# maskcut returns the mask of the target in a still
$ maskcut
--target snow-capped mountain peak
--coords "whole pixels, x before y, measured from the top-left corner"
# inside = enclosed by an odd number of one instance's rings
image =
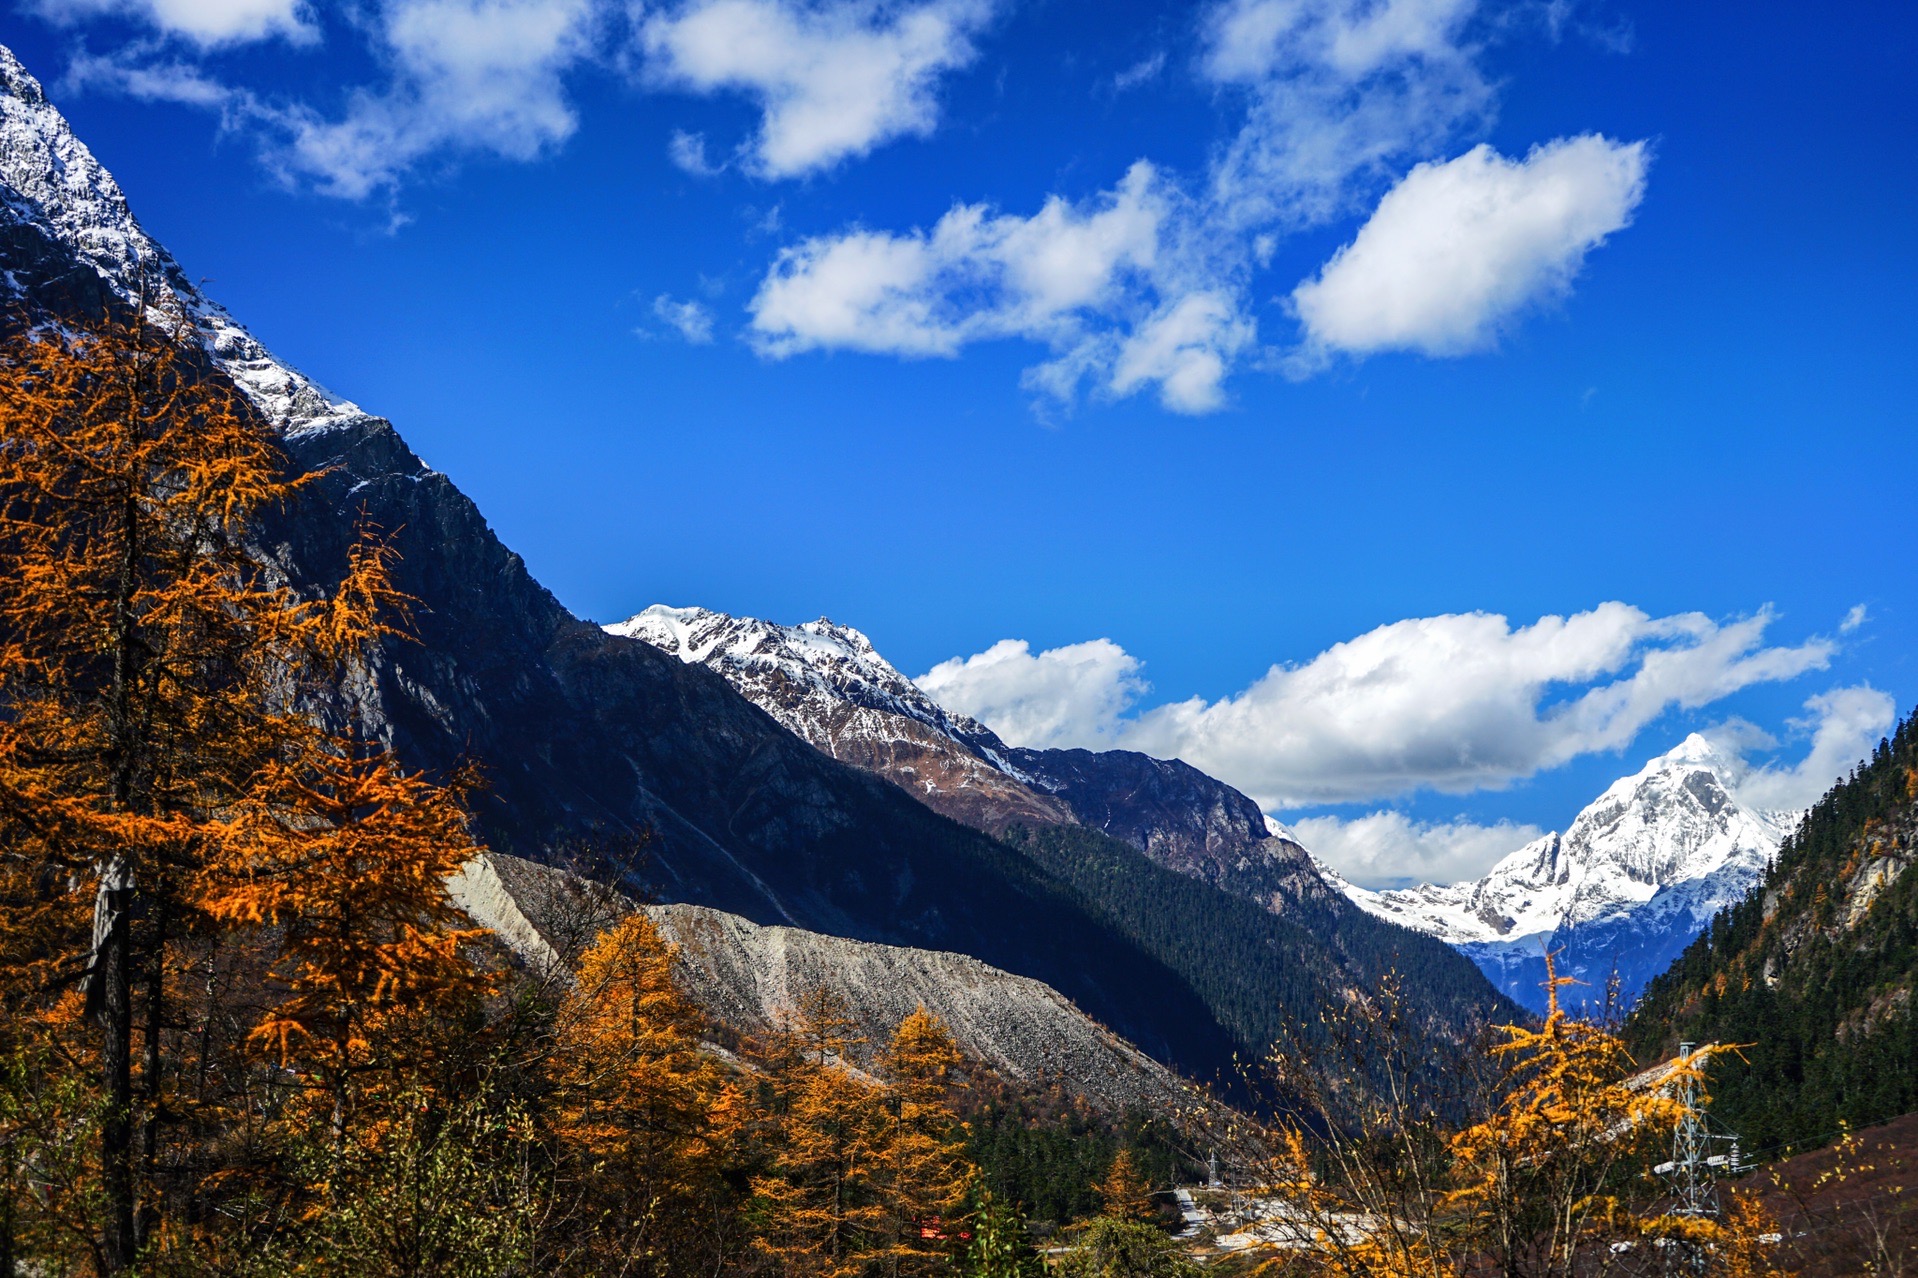
[[[877,652],[865,633],[826,619],[790,626],[703,609],[656,605],[606,629],[715,672],[792,732],[833,757],[877,773],[952,818],[996,835],[1016,825],[1035,828],[1084,824],[1130,844],[1161,863],[1279,910],[1306,898],[1336,901],[1289,832],[1269,821],[1249,798],[1184,764],[1132,753],[1010,748],[982,723],[944,709]]]
[[[356,405],[329,392],[271,354],[220,306],[204,296],[173,258],[141,228],[117,182],[73,132],[37,81],[8,49],[0,45],[0,199],[10,220],[33,229],[99,273],[100,280],[124,303],[144,304],[163,317],[173,302],[198,331],[209,354],[272,423],[290,435],[357,424],[369,416]],[[30,282],[12,275],[0,280],[0,296],[15,300],[27,293]],[[155,298],[156,289],[172,296]]]
[[[653,605],[627,620],[604,627],[609,633],[644,641],[689,663],[713,667],[737,685],[776,685],[778,694],[753,698],[787,728],[821,748],[827,748],[826,729],[833,710],[848,705],[904,716],[967,748],[1002,755],[1004,747],[983,723],[947,712],[881,656],[864,633],[826,618],[791,626],[699,608]],[[994,760],[1010,775],[1018,775],[1002,758]]]
[[[1735,794],[1738,764],[1696,733],[1633,774],[1613,783],[1560,833],[1548,834],[1508,854],[1477,881],[1374,892],[1341,882],[1341,890],[1362,909],[1459,946],[1513,997],[1536,1006],[1541,996],[1532,986],[1539,954],[1547,948],[1565,951],[1562,967],[1595,985],[1615,966],[1630,993],[1667,964],[1718,910],[1743,896],[1761,878],[1796,816],[1748,807]]]

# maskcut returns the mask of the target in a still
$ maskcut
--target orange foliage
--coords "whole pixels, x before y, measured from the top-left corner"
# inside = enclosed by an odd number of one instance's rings
[[[698,1246],[687,1227],[711,1216],[699,1208],[717,1192],[717,1179],[740,1123],[741,1100],[714,1059],[701,1048],[701,1017],[676,987],[672,973],[674,954],[644,913],[635,911],[601,937],[579,960],[576,985],[564,998],[557,1020],[550,1072],[556,1095],[554,1129],[570,1158],[579,1161],[587,1200],[618,1219],[618,1245],[631,1271],[653,1273],[691,1271]]]
[[[1129,1149],[1120,1147],[1104,1179],[1094,1186],[1102,1202],[1104,1214],[1116,1218],[1141,1221],[1151,1219],[1154,1214],[1150,1198],[1150,1188],[1139,1173]]]
[[[457,802],[353,737],[324,735],[301,708],[403,619],[405,601],[390,581],[391,551],[368,536],[355,549],[345,586],[330,599],[300,599],[247,551],[247,531],[260,512],[290,500],[307,480],[289,477],[271,429],[229,383],[206,368],[187,320],[150,311],[81,331],[29,332],[0,347],[0,847],[0,982],[16,1015],[44,1006],[81,977],[98,1036],[87,1051],[100,1107],[101,1267],[122,1270],[160,1222],[153,1174],[162,1124],[180,1121],[168,1035],[182,1033],[173,1006],[182,944],[208,945],[234,926],[271,924],[288,999],[254,1034],[289,1050],[295,1037],[334,1044],[306,1063],[350,1072],[361,1008],[413,1008],[464,982],[442,876],[473,850]],[[202,1018],[200,1074],[215,1013]]]

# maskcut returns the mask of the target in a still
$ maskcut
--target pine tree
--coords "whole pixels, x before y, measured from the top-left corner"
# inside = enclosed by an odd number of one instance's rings
[[[1026,1221],[1015,1205],[980,1185],[975,1188],[969,1217],[971,1237],[964,1251],[960,1272],[966,1278],[1040,1278],[1043,1268],[1034,1248]]]

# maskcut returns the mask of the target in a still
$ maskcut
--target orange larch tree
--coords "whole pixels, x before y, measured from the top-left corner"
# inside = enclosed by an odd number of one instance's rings
[[[781,1278],[850,1278],[870,1271],[886,1240],[888,1216],[880,1177],[891,1121],[883,1085],[850,1063],[856,1040],[843,1004],[824,990],[805,993],[788,1024],[781,1027],[764,1062],[770,1105],[759,1134],[772,1166],[753,1180],[751,1210],[757,1225],[753,1249]]]
[[[1151,1191],[1139,1171],[1129,1149],[1123,1146],[1117,1151],[1105,1177],[1094,1187],[1101,1201],[1104,1215],[1121,1220],[1143,1221],[1151,1219],[1155,1214],[1151,1201]]]
[[[186,897],[209,816],[236,800],[247,779],[280,743],[288,719],[269,699],[289,601],[244,553],[243,530],[250,516],[293,492],[267,427],[230,386],[208,376],[166,324],[142,314],[85,332],[45,332],[17,337],[0,352],[0,693],[8,739],[0,753],[3,804],[34,826],[45,872],[92,885],[91,937],[62,955],[68,974],[83,973],[102,1083],[101,1170],[105,1200],[100,1262],[111,1273],[133,1264],[140,1239],[138,1145],[150,1145],[159,1080],[153,1069],[164,1019],[164,958],[168,934],[185,923]],[[146,1052],[139,1105],[134,1089],[135,994],[144,995]]]
[[[703,1018],[678,989],[673,976],[674,952],[645,913],[636,910],[607,931],[579,959],[576,984],[558,1008],[548,1070],[554,1091],[553,1126],[565,1160],[576,1165],[590,1216],[585,1261],[596,1262],[592,1271],[661,1274],[711,1271],[702,1258],[714,1240],[697,1236],[702,1225],[710,1229],[722,1165],[739,1121],[740,1098],[702,1042]]]
[[[170,961],[182,941],[245,923],[272,923],[287,999],[258,1036],[332,1044],[306,1061],[349,1071],[361,1008],[395,1008],[464,984],[442,876],[473,851],[456,800],[348,732],[324,733],[309,712],[343,668],[391,630],[386,614],[404,601],[390,583],[390,553],[364,540],[342,588],[327,600],[296,597],[246,546],[253,519],[299,492],[267,423],[206,362],[185,319],[147,308],[82,329],[26,332],[0,346],[0,820],[9,836],[0,874],[8,905],[0,929],[11,982],[49,1007],[78,981],[95,1031],[84,1052],[99,1081],[99,1268],[113,1274],[132,1265],[160,1219],[151,1182],[160,1127],[177,1119],[167,1095]]]
[[[883,1267],[888,1276],[937,1272],[951,1257],[963,1222],[959,1218],[970,1179],[976,1173],[966,1154],[964,1132],[950,1103],[964,1061],[945,1023],[921,1006],[901,1021],[878,1063],[887,1084],[886,1105],[890,1112],[890,1130],[885,1133],[880,1174],[888,1216]]]

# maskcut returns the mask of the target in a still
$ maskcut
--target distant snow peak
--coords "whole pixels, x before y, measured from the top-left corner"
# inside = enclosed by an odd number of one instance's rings
[[[885,778],[936,810],[985,832],[1085,825],[1127,843],[1159,863],[1280,911],[1302,902],[1338,900],[1317,877],[1296,841],[1264,817],[1248,797],[1182,763],[1126,752],[1012,748],[978,720],[948,711],[876,652],[866,634],[827,618],[790,627],[707,610],[656,605],[606,629],[717,673],[783,726],[821,751]]]
[[[1375,915],[1448,941],[1472,957],[1506,993],[1535,1008],[1543,1001],[1537,984],[1545,948],[1561,951],[1566,972],[1599,989],[1615,969],[1629,996],[1668,964],[1717,911],[1739,899],[1760,880],[1796,815],[1757,810],[1741,803],[1733,787],[1738,762],[1695,733],[1630,776],[1619,779],[1578,815],[1563,834],[1550,833],[1511,853],[1477,881],[1374,892],[1340,881],[1335,884],[1355,904]]]
[[[655,604],[626,620],[604,627],[611,634],[642,640],[687,662],[714,668],[791,731],[823,749],[844,706],[861,707],[911,719],[967,750],[979,752],[1007,775],[1026,780],[1003,760],[1004,745],[979,722],[946,711],[878,653],[865,633],[825,618],[792,626],[695,607],[677,607]]]
[[[149,290],[156,285],[169,290],[213,358],[275,427],[291,435],[358,424],[369,416],[356,405],[330,393],[272,355],[223,309],[200,292],[176,261],[141,229],[116,181],[71,130],[61,113],[47,100],[41,86],[8,49],[0,45],[0,218],[32,226],[94,268],[121,300],[165,312],[169,307],[156,306]],[[18,281],[0,281],[0,295],[20,292]]]

